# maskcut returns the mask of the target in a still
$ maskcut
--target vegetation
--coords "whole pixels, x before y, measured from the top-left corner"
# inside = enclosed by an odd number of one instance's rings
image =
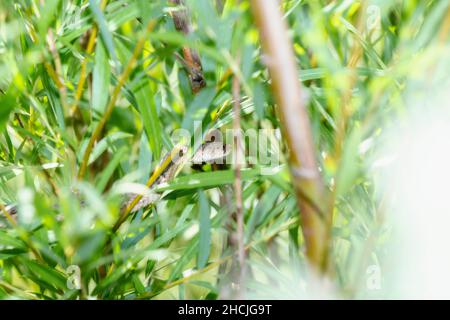
[[[449,0],[348,1],[308,0],[189,0],[183,1],[117,0],[1,0],[0,11],[0,299],[152,299],[285,298],[309,297],[312,276],[331,281],[336,295],[353,298],[373,297],[365,283],[367,266],[379,265],[390,233],[384,221],[383,192],[378,192],[369,168],[387,126],[408,108],[405,93],[421,86],[417,75],[427,74],[427,81],[438,81],[449,74],[438,63],[448,52]],[[166,153],[178,149],[173,133],[185,128],[199,144],[207,140],[212,129],[222,131],[241,128],[243,132],[227,142],[244,161],[222,165],[184,166],[178,176],[155,188],[164,195],[151,207],[126,216],[121,209],[122,195],[155,180],[163,172],[158,165]],[[252,129],[270,142],[264,150],[276,164],[247,156],[256,144],[248,133]],[[17,204],[17,217],[7,210],[9,204]]]

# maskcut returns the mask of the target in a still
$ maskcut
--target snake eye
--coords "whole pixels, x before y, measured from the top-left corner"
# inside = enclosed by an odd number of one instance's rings
[[[222,142],[223,139],[221,138],[223,137],[221,132],[217,129],[212,129],[206,134],[205,139],[205,143]]]
[[[179,151],[179,157],[182,157],[184,155],[184,151],[185,150],[181,149]]]

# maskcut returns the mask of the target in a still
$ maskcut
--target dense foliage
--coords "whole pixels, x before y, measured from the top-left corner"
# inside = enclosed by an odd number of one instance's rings
[[[270,85],[269,75],[248,1],[187,0],[193,32],[187,35],[176,30],[171,14],[177,7],[167,1],[131,0],[102,1],[90,0],[1,0],[0,9],[0,223],[0,298],[51,299],[97,298],[102,299],[164,298],[214,299],[230,295],[238,287],[245,288],[245,297],[304,298],[307,269],[299,210],[286,163],[287,149],[279,134],[280,124]],[[431,80],[447,73],[435,64],[443,54],[449,27],[448,0],[365,1],[279,0],[291,37],[312,129],[317,157],[327,190],[333,194],[333,224],[329,274],[339,294],[349,297],[371,297],[373,293],[366,286],[366,267],[379,264],[388,234],[383,222],[382,197],[375,189],[368,161],[374,153],[384,127],[406,108],[404,92],[421,86],[421,82],[408,81],[426,72]],[[147,180],[166,152],[174,149],[173,131],[182,128],[194,135],[196,127],[205,135],[213,128],[224,133],[233,126],[232,77],[240,78],[241,129],[261,129],[272,141],[268,151],[281,157],[271,174],[264,174],[267,164],[247,158],[241,175],[247,272],[244,280],[233,272],[236,197],[233,186],[235,176],[232,165],[192,168],[186,165],[176,178],[157,189],[164,195],[154,206],[129,217],[119,228],[113,228],[119,218],[121,195]],[[182,48],[195,47],[201,59],[206,87],[193,94]],[[83,159],[90,140],[102,120],[103,124],[87,162]],[[16,221],[7,218],[6,206],[17,202],[19,211]],[[246,151],[253,145],[245,136]],[[83,161],[88,169],[80,177]]]

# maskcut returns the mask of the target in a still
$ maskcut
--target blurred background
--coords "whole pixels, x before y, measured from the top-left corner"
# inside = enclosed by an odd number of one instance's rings
[[[450,151],[449,58],[450,2],[446,0],[343,1],[314,0],[195,0],[177,1],[115,0],[1,0],[0,5],[0,299],[315,299],[449,298],[450,281],[450,205],[448,201]],[[120,205],[124,194],[143,191],[166,153],[175,150],[174,132],[183,129],[193,137],[200,129],[200,142],[207,141],[210,130],[242,129],[242,135],[225,142],[243,158],[220,165],[184,166],[165,184],[152,187],[162,197],[149,207],[124,217]],[[313,179],[296,177],[296,156],[313,160]],[[256,143],[273,162],[250,153]],[[292,92],[302,95],[293,106],[283,99]],[[283,31],[275,39],[266,32],[276,29],[278,21]],[[265,1],[277,8],[264,16]],[[324,187],[319,192],[310,191],[308,182]],[[293,73],[299,87],[286,85]],[[273,54],[287,46],[285,59]],[[247,133],[253,130],[259,134],[256,141]],[[289,131],[289,118],[297,127]]]

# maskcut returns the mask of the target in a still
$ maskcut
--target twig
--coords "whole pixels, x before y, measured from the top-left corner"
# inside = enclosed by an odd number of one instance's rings
[[[147,25],[144,32],[139,39],[135,47],[132,55],[125,68],[123,72],[119,77],[118,82],[114,89],[106,109],[102,117],[96,127],[90,139],[86,148],[80,168],[78,176],[81,180],[84,176],[89,162],[89,158],[95,143],[99,138],[102,131],[110,117],[114,108],[122,87],[125,83],[132,71],[134,67],[140,53],[141,53],[145,43],[147,34],[152,30],[155,25],[155,21],[151,20]]]
[[[70,116],[74,116],[78,109],[78,105],[84,90],[84,86],[87,76],[87,65],[88,59],[87,57],[82,61],[81,68],[80,77],[78,83],[75,95],[74,101],[70,109]],[[86,52],[85,52],[87,56],[91,55],[94,49],[98,31],[98,27],[94,26],[91,31],[87,43],[86,48]],[[104,10],[108,2],[107,0],[102,0],[100,7],[102,11]]]
[[[334,154],[333,156],[337,163],[341,163],[344,141],[347,128],[347,122],[351,115],[350,112],[352,100],[352,93],[358,78],[358,76],[356,68],[364,52],[361,43],[355,39],[354,45],[352,47],[350,57],[347,63],[347,69],[351,72],[347,82],[348,86],[342,96],[341,105],[341,110],[337,120],[337,125],[334,142]],[[357,30],[361,31],[364,25],[364,13],[366,10],[366,4],[364,1],[360,10],[357,23]],[[331,243],[332,222],[332,213],[327,218],[326,225],[328,238],[326,242]],[[329,203],[334,206],[336,199],[336,188],[334,187],[330,195]],[[336,175],[335,181],[339,179],[339,172]],[[336,181],[335,186],[337,185]]]
[[[440,43],[444,44],[447,39],[450,28],[450,4],[447,9],[446,16],[445,14],[444,20],[439,31],[438,39]]]
[[[347,87],[342,97],[339,117],[337,120],[337,127],[335,139],[334,154],[335,159],[339,160],[341,157],[347,125],[347,121],[350,116],[350,106],[352,102],[352,97],[353,89],[356,83],[358,76],[356,68],[361,58],[364,51],[362,47],[361,42],[356,39],[351,49],[349,58],[347,64],[347,70],[349,70],[350,75],[347,83]],[[364,13],[366,9],[366,5],[364,1],[358,13],[357,27],[355,28],[359,31],[363,30],[364,22]]]
[[[235,157],[235,167],[234,165],[235,178],[234,185],[236,201],[236,217],[237,227],[236,234],[239,268],[240,266],[238,284],[239,282],[238,299],[242,299],[242,290],[241,286],[243,286],[245,279],[245,259],[244,236],[244,223],[242,199],[241,163],[242,149],[242,139],[240,123],[240,84],[238,76],[234,76],[232,84],[233,106],[234,117],[233,118],[234,140],[236,148]]]
[[[322,211],[330,214],[321,175],[318,170],[309,120],[304,104],[298,77],[297,67],[287,29],[276,1],[256,0],[250,0],[251,6],[259,32],[264,52],[267,56],[267,64],[272,82],[272,90],[276,100],[283,131],[289,150],[289,162],[293,183],[300,209],[302,228],[306,246],[306,254],[311,265],[318,271],[322,272],[326,269],[327,259],[328,238],[326,224],[315,209],[303,198],[302,189],[313,202],[323,206]]]

